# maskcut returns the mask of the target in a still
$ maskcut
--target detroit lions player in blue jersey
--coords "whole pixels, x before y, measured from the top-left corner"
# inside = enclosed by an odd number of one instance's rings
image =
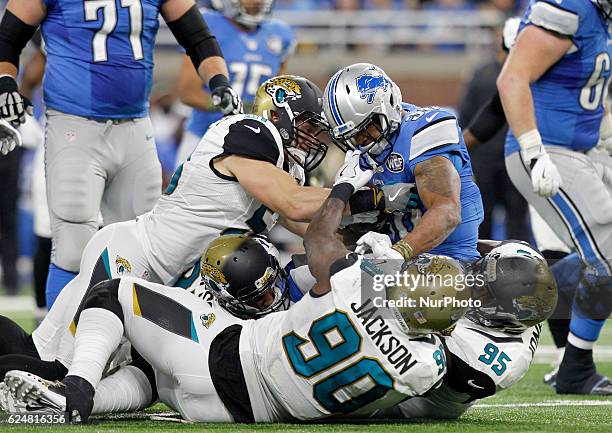
[[[212,2],[218,11],[206,10],[203,15],[211,30],[215,34],[228,66],[232,86],[241,97],[247,112],[254,101],[258,86],[273,76],[283,74],[285,62],[292,53],[296,44],[295,36],[291,28],[283,22],[269,17],[274,5],[274,0],[216,0]],[[182,102],[194,108],[192,115],[186,125],[186,131],[177,153],[176,162],[177,166],[187,159],[210,125],[220,119],[222,115],[210,102],[209,88],[203,87],[187,57],[183,61],[179,78],[179,94]]]
[[[605,320],[612,310],[612,181],[601,168],[612,163],[607,154],[602,166],[592,152],[600,138],[608,139],[612,131],[604,127],[611,121],[604,113],[604,102],[612,66],[608,49],[609,37],[608,26],[612,6],[609,0],[531,0],[522,19],[517,40],[498,80],[498,88],[510,128],[506,143],[506,167],[515,186],[545,220],[563,242],[577,250],[586,266],[585,276],[575,296],[566,351],[557,375],[556,388],[558,393],[612,395],[612,382],[597,373],[593,362],[592,349]]]
[[[17,126],[25,120],[29,102],[18,93],[15,81],[22,49],[40,24],[46,44],[47,62],[44,83],[44,95],[47,112],[45,148],[47,187],[53,239],[53,251],[47,286],[47,306],[51,307],[60,290],[78,274],[82,250],[98,229],[98,215],[101,210],[105,224],[128,220],[151,209],[161,192],[161,174],[148,113],[153,71],[153,52],[160,13],[179,42],[190,56],[201,77],[213,89],[213,100],[227,113],[240,111],[240,99],[229,85],[227,68],[218,45],[192,0],[10,0],[0,27],[0,117]]]
[[[464,261],[475,261],[479,256],[476,246],[479,226],[484,216],[479,188],[473,183],[470,159],[455,116],[448,111],[437,107],[422,108],[402,102],[400,89],[379,67],[365,63],[360,63],[343,68],[334,75],[325,89],[324,102],[325,115],[340,145],[348,149],[359,149],[367,153],[371,162],[379,167],[373,178],[374,185],[405,184],[416,184],[419,199],[416,208],[393,213],[385,225],[385,235],[372,232],[365,235],[357,244],[379,245],[374,254],[382,254],[380,249],[384,249],[390,258],[409,258],[423,252],[445,255]],[[408,194],[409,190],[398,189],[395,193],[385,193],[387,206],[401,194]]]

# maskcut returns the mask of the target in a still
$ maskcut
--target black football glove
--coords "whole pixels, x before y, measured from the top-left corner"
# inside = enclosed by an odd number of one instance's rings
[[[14,78],[8,75],[0,76],[0,117],[10,123],[10,125],[16,128],[18,127],[26,121],[26,114],[32,115],[32,104],[29,99],[23,96],[19,93],[17,84]]]

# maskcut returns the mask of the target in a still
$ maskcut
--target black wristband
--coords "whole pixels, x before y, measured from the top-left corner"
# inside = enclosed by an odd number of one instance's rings
[[[351,197],[349,201],[351,213],[353,215],[360,213],[376,210],[382,211],[385,207],[384,193],[379,188],[373,187],[366,189],[361,189],[355,192]]]
[[[349,201],[351,197],[354,192],[354,188],[351,184],[345,183],[341,183],[334,186],[328,198],[336,198],[340,200],[345,204]]]
[[[225,75],[221,74],[218,74],[214,76],[209,80],[208,86],[211,91],[219,87],[231,87],[228,79]]]

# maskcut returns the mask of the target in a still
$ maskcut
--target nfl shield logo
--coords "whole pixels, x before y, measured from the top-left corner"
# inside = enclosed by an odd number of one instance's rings
[[[404,169],[404,161],[402,155],[395,152],[392,152],[388,158],[386,162],[386,165],[389,171],[396,173],[402,172]]]

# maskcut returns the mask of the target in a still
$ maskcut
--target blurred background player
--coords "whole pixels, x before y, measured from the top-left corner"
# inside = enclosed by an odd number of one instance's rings
[[[219,48],[192,0],[173,0],[144,3],[140,1],[102,3],[95,1],[85,1],[82,5],[64,0],[10,0],[0,27],[0,116],[17,126],[24,121],[29,102],[18,93],[15,79],[19,65],[19,54],[40,23],[45,38],[47,57],[44,86],[44,95],[47,112],[46,135],[46,176],[53,242],[53,251],[47,284],[47,307],[51,306],[62,288],[77,275],[82,251],[88,241],[98,229],[98,214],[101,209],[106,224],[130,219],[151,209],[161,192],[161,174],[148,113],[148,99],[152,84],[153,50],[161,13],[176,38],[190,56],[202,79],[213,89],[218,103],[226,113],[241,111],[239,98],[229,85],[227,69]]]
[[[608,47],[608,20],[612,9],[609,1],[587,2],[576,0],[565,0],[561,7],[557,1],[531,0],[523,17],[516,42],[498,80],[499,93],[510,128],[506,143],[506,164],[510,177],[517,188],[566,245],[573,245],[586,265],[583,282],[576,293],[565,354],[556,378],[556,391],[562,394],[599,394],[612,395],[612,382],[596,372],[592,351],[601,329],[612,308],[612,186],[592,158],[587,153],[598,144],[603,118],[605,127],[610,120],[604,113],[605,86],[610,75],[611,63]]]
[[[296,43],[295,37],[290,27],[281,21],[269,18],[274,4],[274,0],[213,0],[212,5],[218,11],[204,10],[203,16],[215,35],[224,55],[230,75],[230,81],[234,89],[242,99],[246,112],[250,112],[259,85],[270,78],[284,73],[286,60],[293,53]],[[192,152],[210,125],[221,118],[222,114],[211,102],[209,87],[203,86],[187,56],[183,56],[182,66],[179,75],[179,95],[182,102],[194,108],[191,117],[186,124],[186,130],[178,150],[175,165],[180,165]]]

